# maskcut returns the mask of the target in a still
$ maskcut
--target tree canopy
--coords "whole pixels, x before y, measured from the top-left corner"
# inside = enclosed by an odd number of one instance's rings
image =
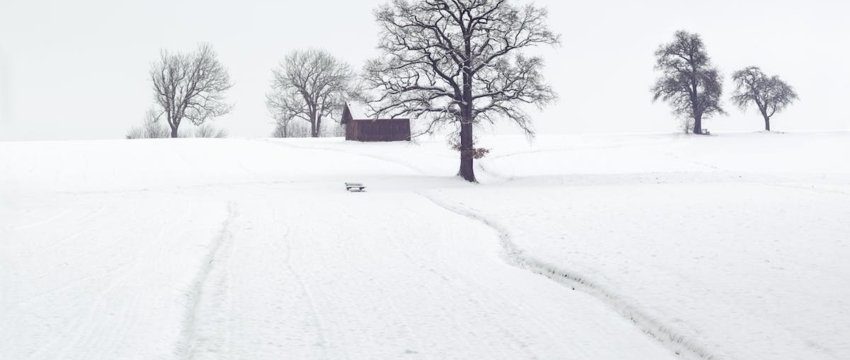
[[[733,103],[743,110],[746,110],[750,104],[755,104],[763,118],[765,122],[765,130],[770,132],[770,119],[777,113],[782,111],[799,98],[792,87],[786,83],[777,76],[770,77],[764,74],[759,67],[752,66],[735,72],[733,78],[736,88],[732,98]]]
[[[553,89],[544,83],[542,74],[543,60],[539,57],[522,55],[521,50],[538,45],[557,45],[560,38],[546,26],[547,10],[532,5],[514,6],[510,0],[435,0],[415,1],[395,0],[377,9],[376,18],[381,30],[381,40],[378,46],[382,53],[381,57],[368,62],[365,68],[365,87],[378,95],[367,99],[371,117],[411,116],[429,121],[424,133],[429,133],[444,125],[454,126],[459,139],[461,159],[459,175],[469,181],[475,181],[473,162],[476,152],[474,145],[473,126],[483,121],[492,123],[499,119],[510,120],[528,134],[533,135],[531,120],[521,107],[528,105],[543,107],[557,99]]]
[[[713,67],[702,40],[698,34],[692,34],[685,31],[677,31],[673,42],[663,45],[655,52],[656,60],[655,69],[663,73],[652,89],[654,101],[662,100],[669,103],[673,109],[673,113],[682,118],[686,123],[686,129],[692,125],[694,134],[703,134],[702,121],[716,114],[726,114],[720,104],[722,93],[722,79],[717,69]]]

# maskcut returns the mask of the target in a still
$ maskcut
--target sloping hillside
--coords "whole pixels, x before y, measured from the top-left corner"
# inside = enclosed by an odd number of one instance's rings
[[[340,140],[180,140],[0,143],[0,197],[0,338],[0,353],[15,359],[210,359],[345,358],[500,359],[565,358],[596,359],[726,358],[839,359],[850,357],[850,344],[844,339],[850,331],[850,265],[850,161],[850,134],[749,134],[697,137],[670,135],[541,137],[531,146],[520,137],[483,138],[482,145],[494,149],[478,170],[482,184],[471,185],[454,178],[457,157],[440,142],[380,144],[347,143]],[[347,193],[344,181],[364,182],[367,193]]]

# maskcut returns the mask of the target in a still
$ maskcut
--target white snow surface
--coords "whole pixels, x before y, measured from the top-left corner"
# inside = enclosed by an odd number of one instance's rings
[[[195,139],[75,142],[0,142],[0,359],[666,359],[850,359],[850,137],[849,133],[725,134],[706,137],[669,135],[543,136],[529,144],[523,137],[483,137],[480,145],[493,149],[476,170],[481,184],[468,184],[455,177],[458,156],[439,140],[416,143],[350,143],[340,139],[260,140]],[[343,182],[364,182],[366,193],[346,193]]]

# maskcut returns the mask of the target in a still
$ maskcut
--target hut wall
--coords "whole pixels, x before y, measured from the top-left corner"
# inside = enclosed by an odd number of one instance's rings
[[[390,119],[386,120],[354,120],[346,123],[346,140],[369,142],[409,141],[411,136],[409,119]]]

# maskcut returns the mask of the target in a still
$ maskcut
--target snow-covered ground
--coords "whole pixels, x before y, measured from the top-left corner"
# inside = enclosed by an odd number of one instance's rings
[[[0,143],[0,358],[5,359],[398,359],[648,359],[679,358],[746,359],[850,359],[850,177],[850,133],[758,134],[697,137],[673,135],[546,136],[529,145],[523,137],[484,137],[481,144],[493,150],[477,170],[481,184],[471,185],[454,178],[458,159],[442,142],[378,144],[347,143],[340,140],[168,140]],[[341,184],[358,180],[369,186],[366,193],[347,193]]]

